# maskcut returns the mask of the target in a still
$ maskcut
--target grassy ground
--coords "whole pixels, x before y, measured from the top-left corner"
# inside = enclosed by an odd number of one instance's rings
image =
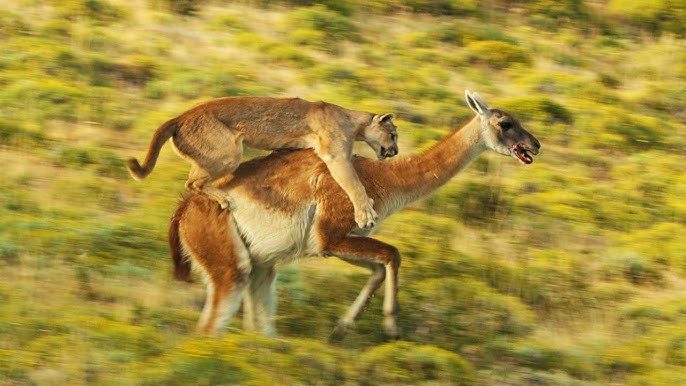
[[[82,1],[23,1],[4,2],[0,12],[0,189],[0,382],[7,384],[347,384],[677,385],[686,383],[686,207],[685,203],[686,46],[682,21],[686,10],[679,2],[608,1],[446,2],[439,1],[299,2]],[[141,156],[154,129],[167,119],[208,98],[230,95],[278,95],[322,99],[354,109],[397,113],[402,156],[424,149],[471,116],[462,98],[464,88],[479,92],[490,104],[511,111],[542,142],[543,152],[529,168],[499,155],[484,155],[445,187],[385,221],[376,236],[397,246],[404,257],[400,281],[402,342],[386,343],[382,333],[381,299],[376,297],[345,341],[332,345],[325,340],[366,279],[366,273],[332,259],[315,259],[281,268],[279,280],[278,340],[242,333],[237,318],[222,339],[206,339],[193,333],[205,293],[200,283],[184,284],[172,281],[166,236],[168,220],[182,192],[188,165],[165,147],[154,173],[142,183],[131,180],[123,166],[126,156]],[[371,156],[365,145],[355,151]]]

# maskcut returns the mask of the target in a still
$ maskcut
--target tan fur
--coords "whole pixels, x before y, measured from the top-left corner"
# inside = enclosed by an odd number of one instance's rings
[[[209,207],[207,198],[197,195],[189,196],[179,207],[171,226],[173,255],[184,254],[205,272],[210,281],[207,304],[212,308],[214,288],[247,288],[243,309],[250,310],[243,328],[250,329],[257,328],[268,334],[274,334],[274,265],[305,256],[336,256],[349,263],[370,269],[372,275],[331,336],[339,339],[359,315],[372,295],[385,279],[384,324],[386,333],[392,338],[399,335],[396,319],[397,309],[398,274],[401,261],[400,253],[395,247],[370,237],[371,230],[361,230],[355,226],[353,207],[322,161],[310,150],[274,152],[270,155],[243,163],[235,172],[235,177],[222,188],[234,195],[241,205],[227,215]],[[519,158],[512,148],[538,155],[540,143],[508,114],[499,110],[488,109],[483,102],[475,100],[477,117],[423,153],[415,156],[384,162],[358,157],[353,158],[353,164],[368,194],[374,201],[381,220],[413,201],[431,192],[447,182],[487,148]],[[247,250],[252,268],[248,287],[230,282],[240,269],[231,255]],[[201,330],[216,333],[221,324],[213,320],[202,320]],[[177,271],[188,274],[190,261],[174,258]],[[224,320],[231,317],[231,313],[207,312]],[[515,124],[506,131],[500,124],[506,120]],[[468,94],[468,101],[478,97]],[[236,239],[235,234],[240,234],[242,242]]]
[[[167,139],[171,138],[176,152],[192,164],[186,185],[187,189],[205,194],[226,208],[231,202],[230,194],[213,185],[228,183],[241,160],[244,144],[258,149],[313,148],[327,166],[331,174],[353,203],[356,222],[362,228],[372,227],[377,217],[373,204],[350,163],[354,140],[364,141],[372,147],[380,159],[397,155],[397,134],[392,114],[377,115],[370,113],[345,109],[339,106],[324,102],[311,102],[297,98],[227,97],[209,101],[193,108],[166,122],[157,129],[152,138],[143,166],[134,158],[128,159],[128,169],[135,179],[145,178],[153,169],[160,150]]]

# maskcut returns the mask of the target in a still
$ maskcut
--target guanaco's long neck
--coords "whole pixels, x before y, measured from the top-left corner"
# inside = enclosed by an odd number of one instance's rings
[[[402,207],[417,199],[430,193],[446,183],[454,176],[468,165],[487,148],[481,134],[480,120],[478,116],[446,137],[429,149],[418,155],[386,161],[376,174],[380,177],[383,175],[386,205],[391,211]]]

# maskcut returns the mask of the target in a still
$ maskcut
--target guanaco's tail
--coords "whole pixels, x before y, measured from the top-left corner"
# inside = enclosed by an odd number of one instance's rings
[[[172,258],[174,266],[174,277],[180,281],[191,282],[191,267],[190,256],[188,256],[181,243],[179,232],[179,224],[182,216],[187,209],[189,200],[185,199],[179,206],[171,219],[169,231],[169,241]]]
[[[146,157],[142,166],[135,157],[129,158],[127,162],[128,169],[133,178],[137,180],[143,179],[151,173],[156,163],[160,151],[162,147],[169,138],[171,138],[177,128],[177,124],[176,119],[171,119],[160,126],[155,132],[150,143]]]

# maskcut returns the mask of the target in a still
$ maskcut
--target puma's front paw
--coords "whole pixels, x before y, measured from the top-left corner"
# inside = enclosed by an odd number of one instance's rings
[[[220,204],[221,209],[226,209],[231,210],[235,209],[235,205],[233,204],[232,199],[230,196],[225,194],[226,195],[221,195],[220,197],[216,197],[216,201]]]
[[[369,199],[366,203],[360,207],[355,209],[355,220],[357,224],[360,228],[366,229],[370,228],[374,226],[378,216],[373,207],[374,200]]]

